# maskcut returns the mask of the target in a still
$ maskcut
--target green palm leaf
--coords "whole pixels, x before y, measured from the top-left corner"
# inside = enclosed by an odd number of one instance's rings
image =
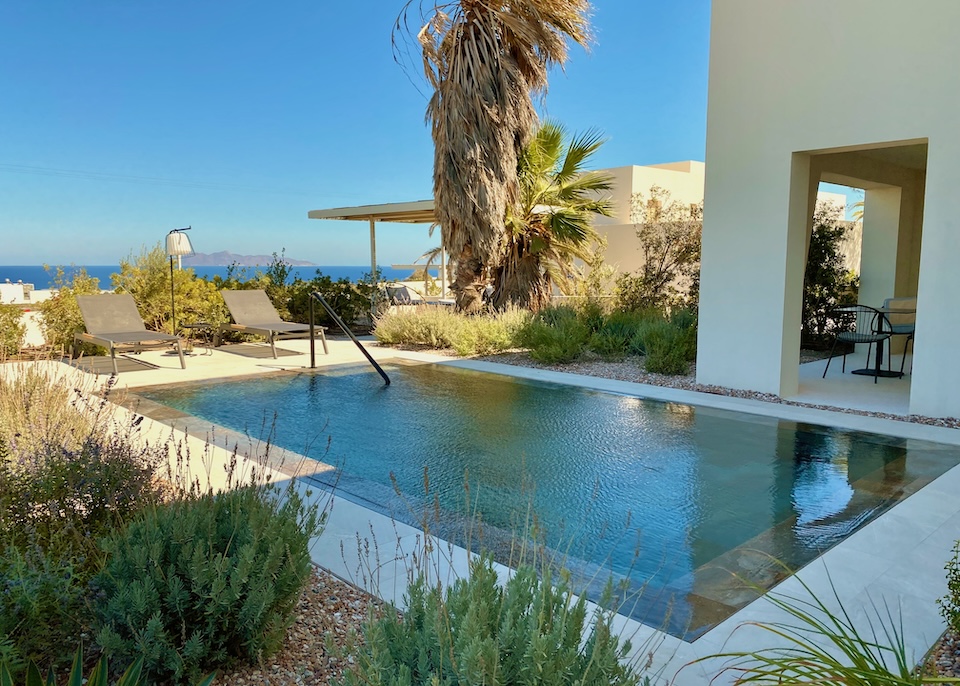
[[[591,157],[604,142],[595,130],[571,138],[559,124],[545,122],[519,157],[517,173],[520,195],[516,210],[508,213],[505,222],[507,228],[499,264],[495,271],[494,305],[501,308],[511,302],[536,310],[547,304],[554,285],[567,293],[577,272],[574,261],[589,257],[591,247],[599,238],[591,222],[596,215],[608,216],[611,211],[610,202],[601,194],[611,188],[612,177],[607,174],[585,169]]]

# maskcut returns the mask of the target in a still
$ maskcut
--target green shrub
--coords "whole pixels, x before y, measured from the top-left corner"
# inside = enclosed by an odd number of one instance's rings
[[[97,294],[101,292],[98,279],[88,275],[83,267],[67,276],[62,266],[57,266],[53,281],[56,292],[52,297],[39,303],[38,308],[41,315],[41,326],[46,342],[62,352],[69,349],[73,343],[74,334],[84,329],[82,317],[75,296]],[[82,351],[87,354],[94,354],[103,349],[83,343]]]
[[[512,347],[512,339],[505,326],[494,318],[479,316],[465,321],[463,326],[458,329],[452,341],[453,348],[459,356],[486,355],[504,351]]]
[[[817,201],[813,218],[803,284],[803,297],[801,319],[801,340],[803,348],[823,348],[833,340],[830,330],[832,325],[830,314],[839,305],[856,303],[859,286],[859,278],[855,273],[847,271],[844,265],[844,257],[841,247],[851,224],[842,221],[842,209],[829,203]]]
[[[130,256],[120,261],[120,272],[111,275],[111,283],[116,291],[132,295],[147,329],[172,333],[171,308],[171,276],[169,259],[159,243],[153,249],[142,248],[139,254]],[[217,326],[228,321],[228,311],[214,284],[196,276],[192,269],[173,269],[174,300],[176,311],[176,323],[179,330],[184,324],[204,322]]]
[[[72,559],[83,569],[95,569],[99,567],[96,539],[120,527],[150,502],[160,497],[161,487],[155,478],[161,463],[167,458],[164,446],[146,446],[134,440],[133,432],[122,431],[116,434],[89,433],[75,450],[48,445],[47,451],[33,459],[7,460],[0,464],[0,504],[4,508],[0,512],[0,543],[24,549],[37,546],[54,555]]]
[[[576,309],[568,305],[553,305],[540,310],[537,314],[538,320],[548,326],[555,326],[553,327],[568,325],[570,322],[580,320]]]
[[[471,563],[469,578],[456,580],[446,591],[437,586],[428,586],[421,573],[407,589],[407,607],[402,616],[389,612],[382,618],[368,620],[364,627],[364,642],[356,658],[356,667],[345,675],[344,685],[353,686],[364,684],[476,684],[545,685],[590,684],[599,686],[637,684],[641,680],[633,666],[623,662],[631,647],[629,641],[619,642],[611,627],[614,614],[598,612],[586,638],[587,612],[584,598],[573,601],[565,577],[556,584],[548,571],[541,582],[531,566],[521,566],[503,588],[497,584],[497,573],[488,559],[476,559]]]
[[[465,318],[449,308],[423,305],[416,307],[405,307],[384,313],[375,322],[374,335],[379,342],[386,345],[421,345],[436,349],[453,347],[454,342],[460,334],[460,329],[464,326]]]
[[[612,360],[620,360],[625,357],[629,349],[632,336],[628,334],[619,332],[601,329],[601,330],[591,335],[587,346],[594,352],[605,359]]]
[[[377,319],[374,334],[379,342],[386,345],[419,345],[437,349],[453,348],[460,356],[493,354],[519,346],[519,342],[531,318],[531,313],[513,305],[497,313],[469,316],[459,314],[451,308],[428,305],[416,307],[403,307],[385,313]]]
[[[598,332],[603,326],[607,319],[607,314],[604,306],[598,299],[588,298],[578,302],[575,307],[578,317],[592,332]]]
[[[85,678],[83,674],[83,662],[82,647],[77,649],[68,678],[66,682],[70,686],[79,686],[84,683],[88,686],[108,686],[110,670],[107,659],[103,657],[97,662]],[[145,683],[142,670],[143,666],[143,659],[138,657],[117,680],[113,682],[113,686],[139,686]],[[53,672],[49,672],[45,680],[37,663],[31,663],[27,669],[26,686],[57,686]],[[0,660],[0,685],[5,686],[13,686],[13,681],[16,671],[8,660]],[[198,682],[197,686],[211,686],[215,675],[211,674],[202,681]]]
[[[641,316],[636,313],[628,312],[613,312],[602,319],[595,332],[591,337],[589,343],[590,349],[602,357],[609,359],[621,359],[632,351],[632,343],[643,321]]]
[[[671,324],[682,330],[693,328],[697,327],[698,317],[696,310],[686,309],[678,309],[671,312],[670,319]]]
[[[574,316],[572,317],[563,316],[551,319],[555,323],[539,318],[531,322],[524,332],[522,339],[525,346],[529,348],[531,357],[536,360],[548,364],[560,364],[572,362],[584,351],[590,334],[588,328]]]
[[[36,662],[46,668],[63,666],[65,657],[79,640],[82,628],[79,618],[84,615],[86,587],[84,580],[76,575],[74,568],[69,562],[51,558],[41,549],[32,549],[24,553],[11,545],[0,550],[0,639],[6,639],[16,656]],[[17,672],[17,663],[10,666]]]
[[[666,330],[670,328],[669,322],[661,315],[656,315],[643,317],[639,319],[633,336],[630,343],[630,350],[633,354],[645,356],[648,354],[652,341],[669,336]]]
[[[455,351],[462,356],[495,354],[518,346],[518,341],[531,318],[531,313],[516,306],[509,306],[505,310],[486,315],[461,317],[462,325],[454,331],[452,344]]]
[[[493,314],[493,318],[504,328],[510,340],[510,347],[519,347],[524,331],[532,320],[534,315],[528,310],[515,306],[510,306],[502,310],[498,311]]]
[[[688,373],[690,363],[696,358],[696,336],[697,332],[695,328],[682,329],[665,321],[662,326],[652,327],[645,332],[644,345],[646,350],[645,369],[650,372],[672,375],[684,375]]]
[[[24,344],[26,329],[26,325],[22,320],[23,312],[18,306],[7,303],[0,303],[0,361],[18,355]]]
[[[960,541],[956,541],[953,548],[953,556],[945,565],[948,593],[937,601],[942,617],[950,628],[955,632],[960,632]]]
[[[97,389],[90,383],[78,389],[65,374],[53,367],[45,365],[21,365],[0,376],[0,440],[4,440],[15,459],[34,459],[45,451],[59,445],[69,450],[76,448],[93,427],[97,414],[90,405],[79,401],[78,390],[82,390],[94,395]]]
[[[285,305],[289,312],[290,320],[302,323],[309,323],[310,293],[319,292],[341,319],[349,326],[362,322],[369,321],[373,296],[376,290],[371,276],[367,274],[359,281],[355,282],[342,278],[335,281],[330,277],[324,275],[318,270],[315,277],[309,281],[297,279],[288,289],[288,299]],[[336,326],[320,303],[315,303],[316,323],[326,326]]]
[[[281,493],[276,487],[259,485],[216,494],[200,494],[148,510],[123,533],[108,538],[103,545],[111,557],[104,571],[94,580],[103,595],[97,609],[97,640],[107,653],[129,659],[143,655],[146,674],[155,679],[196,680],[202,672],[241,660],[253,662],[269,656],[281,647],[287,627],[291,624],[299,592],[310,576],[309,539],[320,532],[321,520],[316,505],[308,505],[292,486]]]
[[[0,499],[0,547],[11,545],[23,550],[37,547],[58,559],[69,559],[80,569],[94,570],[101,556],[95,539],[130,520],[140,509],[159,496],[161,487],[155,478],[160,465],[168,459],[165,447],[140,441],[140,419],[120,420],[112,405],[96,393],[93,383],[78,388],[50,368],[30,365],[0,379]]]

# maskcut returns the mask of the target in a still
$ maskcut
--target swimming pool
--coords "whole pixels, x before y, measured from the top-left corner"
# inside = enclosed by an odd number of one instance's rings
[[[206,382],[140,390],[139,395],[230,429],[256,434],[275,420],[275,444],[342,467],[339,493],[381,508],[410,523],[411,510],[392,496],[391,474],[406,499],[414,503],[436,499],[453,522],[465,511],[465,480],[470,483],[471,505],[492,532],[517,530],[531,505],[550,547],[567,552],[571,566],[589,576],[599,568],[626,582],[632,594],[624,613],[690,641],[758,596],[745,580],[767,589],[785,576],[777,560],[796,570],[900,500],[959,462],[957,449],[938,444],[845,431],[746,414],[642,399],[437,365],[389,365],[393,385],[384,387],[367,367],[350,367],[210,384]],[[430,496],[424,497],[424,466],[429,476]]]

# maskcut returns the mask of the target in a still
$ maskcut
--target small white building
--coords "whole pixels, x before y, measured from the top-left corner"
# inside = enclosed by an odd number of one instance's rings
[[[632,215],[634,195],[641,195],[645,200],[650,199],[651,188],[655,186],[668,192],[672,202],[689,205],[698,205],[704,200],[705,165],[702,161],[687,161],[641,166],[635,165],[602,169],[597,171],[611,175],[612,181],[609,196],[612,207],[611,217],[596,216],[593,220],[594,228],[608,241],[604,260],[619,272],[632,272],[642,267],[643,257]],[[822,192],[817,195],[818,200],[831,203],[842,217],[846,202],[846,196],[839,193]]]
[[[909,405],[911,414],[960,417],[960,368],[953,352],[960,337],[960,322],[955,301],[960,289],[960,271],[953,262],[960,252],[960,143],[956,122],[960,107],[960,43],[955,34],[960,21],[958,0],[714,0],[712,8],[700,318],[697,370],[698,382],[773,393],[789,397],[797,392],[802,281],[817,185],[823,180],[865,188],[860,302],[878,307],[887,296],[917,296],[916,335]]]

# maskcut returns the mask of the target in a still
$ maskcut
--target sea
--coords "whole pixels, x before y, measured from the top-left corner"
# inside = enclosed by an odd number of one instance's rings
[[[35,289],[45,289],[55,287],[53,282],[57,269],[54,265],[47,267],[40,265],[0,265],[0,283],[8,282],[15,283],[20,282],[33,284]],[[353,266],[334,265],[330,266],[292,266],[291,279],[298,277],[304,280],[310,280],[319,274],[330,277],[334,280],[345,278],[351,281],[359,281],[370,273],[370,266]],[[110,275],[120,272],[120,265],[72,265],[63,267],[66,277],[82,268],[86,269],[87,274],[98,279],[101,288],[109,289],[111,285]],[[197,276],[210,279],[216,276],[226,277],[229,266],[196,266],[190,267]],[[412,274],[410,269],[395,269],[389,266],[380,266],[381,280],[386,281],[403,280]],[[257,271],[264,271],[266,267],[237,267],[235,273],[242,278],[252,278]]]

